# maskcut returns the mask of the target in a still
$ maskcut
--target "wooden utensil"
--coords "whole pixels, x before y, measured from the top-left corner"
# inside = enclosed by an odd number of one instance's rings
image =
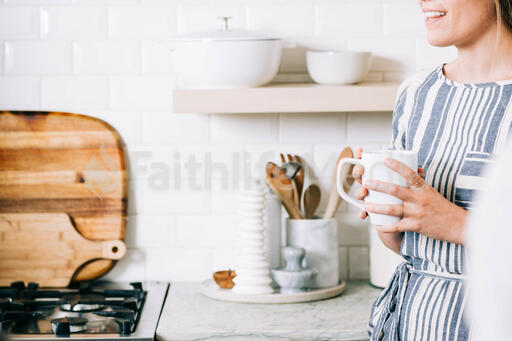
[[[74,273],[82,266],[90,261],[101,259],[118,260],[126,254],[126,247],[124,242],[120,240],[98,241],[87,240],[79,233],[75,229],[68,215],[64,213],[1,213],[0,218],[0,286],[9,285],[13,280],[38,283],[42,286],[57,287],[64,287],[69,285]]]
[[[318,185],[312,184],[305,190],[304,195],[304,203],[305,219],[312,219],[318,207],[321,199],[321,191]]]
[[[293,159],[302,166],[300,170],[297,173],[295,180],[297,184],[297,189],[299,197],[299,199],[302,195],[303,188],[304,186],[305,168],[305,164],[301,157],[297,155],[294,155]]]
[[[337,169],[340,161],[344,158],[353,158],[353,150],[349,147],[345,147],[339,155],[335,166],[333,178],[333,182],[331,188],[327,206],[326,210],[324,214],[324,219],[328,219],[333,218],[342,200],[337,191],[336,184]],[[344,186],[345,190],[348,191],[352,185],[354,181],[354,177],[347,177],[347,174],[351,174],[353,167],[345,167],[342,176],[347,179],[347,183]]]
[[[85,238],[91,240],[115,240],[124,239],[127,213],[127,185],[125,159],[121,138],[110,125],[98,119],[78,114],[39,112],[0,112],[0,213],[68,213],[79,233]],[[108,258],[89,262],[79,269],[74,276],[73,281],[91,280],[105,274],[116,263]],[[28,241],[20,240],[22,244]]]
[[[284,169],[269,161],[266,166],[266,174],[267,180],[275,192],[280,196],[281,200],[291,219],[303,219],[302,215],[299,209],[294,200],[294,192],[291,180],[286,174]]]
[[[282,167],[285,171],[286,175],[291,179],[292,186],[293,188],[294,198],[293,198],[300,211],[301,203],[301,196],[298,191],[298,187],[295,178],[297,174],[302,167],[302,165],[292,160],[293,159],[291,155],[287,154],[289,160],[287,163],[284,156],[281,152],[280,156],[282,163]]]

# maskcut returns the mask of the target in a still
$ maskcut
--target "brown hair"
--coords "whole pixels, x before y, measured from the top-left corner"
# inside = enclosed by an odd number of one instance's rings
[[[512,0],[495,0],[498,24],[501,24],[505,26],[508,30],[512,32]]]

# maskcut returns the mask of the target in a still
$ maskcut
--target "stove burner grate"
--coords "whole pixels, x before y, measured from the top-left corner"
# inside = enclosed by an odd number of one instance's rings
[[[109,334],[127,336],[135,332],[146,297],[146,293],[138,283],[132,284],[133,289],[115,289],[89,285],[78,288],[50,289],[38,288],[37,284],[32,283],[25,287],[24,283],[18,282],[12,284],[10,288],[0,287],[0,333],[5,332],[13,335],[18,334],[30,335],[39,334],[54,334],[58,337],[68,337],[72,334],[90,334]]]
[[[88,321],[87,319],[80,317],[65,317],[51,320],[52,328],[53,332],[58,336],[69,336],[70,333],[78,333],[86,331],[86,325]]]

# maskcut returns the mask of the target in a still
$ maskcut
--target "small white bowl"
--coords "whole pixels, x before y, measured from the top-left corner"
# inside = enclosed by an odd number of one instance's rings
[[[361,51],[350,51],[307,51],[306,56],[307,68],[310,75],[315,82],[320,84],[335,85],[356,83],[361,81],[368,73],[371,65],[371,52]]]

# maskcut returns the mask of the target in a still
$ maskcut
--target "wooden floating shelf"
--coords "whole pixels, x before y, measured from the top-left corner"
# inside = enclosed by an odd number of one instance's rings
[[[254,88],[218,89],[174,89],[173,94],[173,113],[210,113],[214,114],[269,113],[329,112],[393,111],[397,93],[400,83],[394,82],[379,83],[374,81],[352,85],[330,86],[306,83],[271,84],[267,86]]]

